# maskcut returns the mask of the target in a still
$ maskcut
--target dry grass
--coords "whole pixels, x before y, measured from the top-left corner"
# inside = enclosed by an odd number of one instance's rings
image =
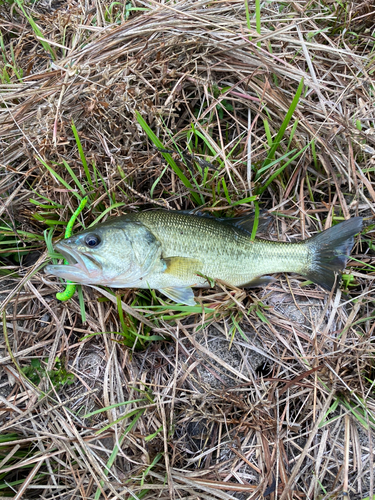
[[[248,197],[257,193],[261,206],[276,213],[270,238],[292,239],[306,237],[342,218],[362,214],[370,224],[375,212],[374,35],[371,1],[262,3],[260,35],[256,30],[255,5],[249,2],[250,29],[243,1],[159,3],[153,0],[135,0],[127,4],[105,1],[90,4],[71,1],[58,5],[5,4],[0,6],[2,42],[0,127],[1,155],[1,293],[4,333],[1,349],[0,410],[0,494],[16,498],[113,499],[117,498],[254,499],[263,494],[276,498],[334,498],[345,493],[356,499],[374,498],[375,409],[374,324],[374,231],[369,228],[355,246],[349,272],[354,282],[349,294],[344,290],[331,297],[314,286],[301,286],[302,279],[282,276],[268,289],[228,291],[225,287],[198,293],[215,314],[162,307],[150,293],[127,289],[122,296],[125,317],[122,322],[112,296],[98,288],[84,288],[85,322],[77,295],[67,303],[59,303],[53,294],[61,287],[40,271],[48,255],[42,231],[55,227],[54,238],[60,237],[81,193],[66,165],[70,167],[85,190],[91,192],[91,203],[81,219],[87,225],[100,216],[156,205],[178,210],[203,205],[205,209],[231,215],[253,208]],[[135,117],[138,111],[173,157],[185,178],[154,148]],[[259,172],[284,121],[287,128],[274,157],[280,161]],[[160,336],[139,350],[123,344],[135,333]],[[302,94],[293,115],[284,120],[303,80]],[[82,145],[81,156],[71,125],[73,119]],[[279,173],[280,167],[296,153],[296,158]]]

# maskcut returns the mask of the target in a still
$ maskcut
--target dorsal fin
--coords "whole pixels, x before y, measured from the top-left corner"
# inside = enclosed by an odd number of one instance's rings
[[[223,218],[218,220],[223,223],[243,230],[251,234],[254,225],[255,219],[255,212],[241,217],[231,218]],[[260,211],[258,221],[257,233],[261,233],[266,232],[272,220],[272,216],[266,211]]]
[[[212,215],[208,213],[203,212],[198,209],[189,210],[175,211],[178,213],[186,215],[193,215],[199,217],[203,217],[213,219],[219,222],[241,229],[251,234],[254,225],[255,217],[255,212],[246,215],[241,217],[229,218],[217,218]],[[261,233],[266,232],[272,220],[272,216],[265,210],[261,210],[259,214],[257,232]]]

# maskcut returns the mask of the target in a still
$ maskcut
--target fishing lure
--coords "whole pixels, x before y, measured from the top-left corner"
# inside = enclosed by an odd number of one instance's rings
[[[80,204],[76,210],[71,217],[67,225],[64,238],[69,238],[72,234],[73,227],[75,222],[77,218],[84,208],[88,200],[87,196],[82,199]],[[74,294],[76,289],[76,285],[71,281],[67,281],[67,285],[64,291],[56,293],[56,298],[61,301],[66,301],[72,298]],[[64,264],[69,264],[67,260],[64,259]]]

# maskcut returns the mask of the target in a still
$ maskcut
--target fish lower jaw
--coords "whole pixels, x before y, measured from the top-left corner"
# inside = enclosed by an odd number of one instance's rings
[[[102,280],[99,272],[96,271],[89,273],[81,268],[79,264],[69,264],[67,265],[50,265],[46,266],[45,271],[48,274],[50,274],[59,278],[81,284],[95,284],[102,283],[106,280]]]

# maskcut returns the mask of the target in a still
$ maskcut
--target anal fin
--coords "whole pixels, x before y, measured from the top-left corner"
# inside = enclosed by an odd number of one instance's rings
[[[277,281],[274,277],[270,276],[262,276],[254,279],[248,283],[247,283],[243,286],[246,288],[251,288],[262,287],[275,282],[276,281]]]
[[[186,304],[184,305],[192,306],[196,305],[192,288],[188,287],[169,287],[167,288],[159,289],[160,292],[172,300],[177,303]]]

